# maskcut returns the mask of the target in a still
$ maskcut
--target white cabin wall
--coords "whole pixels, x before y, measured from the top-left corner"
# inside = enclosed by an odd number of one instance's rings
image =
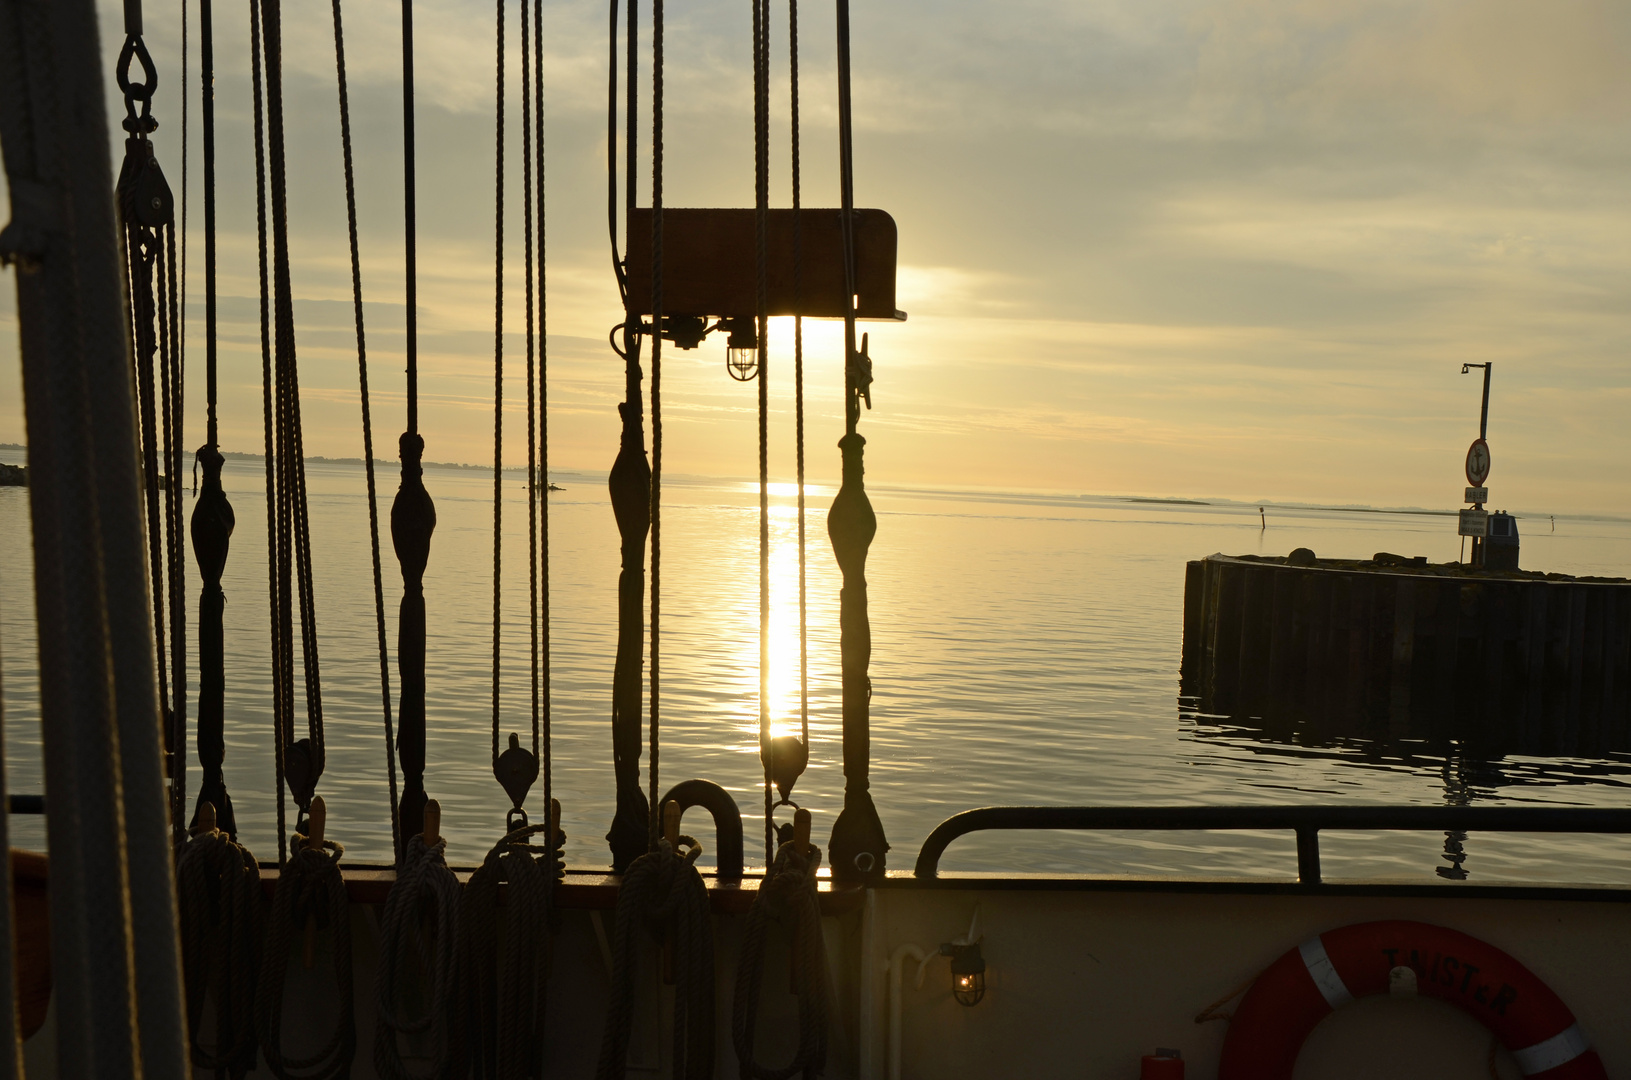
[[[924,889],[878,889],[868,964],[880,980],[890,953],[902,943],[917,943],[928,951],[965,933],[977,902],[988,970],[986,999],[972,1008],[953,1000],[946,959],[932,959],[923,990],[912,989],[913,964],[902,984],[902,1079],[1006,1077],[1129,1080],[1138,1076],[1140,1056],[1165,1046],[1182,1050],[1191,1079],[1215,1077],[1225,1023],[1195,1024],[1195,1015],[1302,941],[1328,929],[1376,919],[1411,919],[1453,927],[1508,951],[1553,988],[1572,1009],[1612,1075],[1631,1075],[1631,908],[1621,903],[1352,897]],[[1488,1032],[1455,1008],[1430,999],[1362,1000],[1327,1019],[1307,1042],[1297,1073],[1299,1080],[1375,1077],[1487,1080]],[[875,991],[870,1059],[883,1080],[888,997],[881,980]],[[1508,1061],[1502,1076],[1519,1075]]]

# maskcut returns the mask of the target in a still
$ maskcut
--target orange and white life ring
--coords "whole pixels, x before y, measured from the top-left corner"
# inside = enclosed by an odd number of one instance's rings
[[[1352,1000],[1388,992],[1391,973],[1402,966],[1414,972],[1418,993],[1455,1004],[1485,1025],[1509,1052],[1525,1076],[1557,1080],[1606,1080],[1605,1069],[1565,1003],[1544,983],[1510,955],[1482,941],[1451,929],[1412,921],[1380,921],[1346,926],[1320,935],[1285,953],[1257,978],[1234,1013],[1223,1049],[1218,1080],[1289,1080],[1303,1042],[1323,1017]]]

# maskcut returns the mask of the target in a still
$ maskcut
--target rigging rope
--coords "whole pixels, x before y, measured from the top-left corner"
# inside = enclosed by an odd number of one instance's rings
[[[799,844],[791,839],[781,844],[765,881],[755,898],[744,929],[733,1004],[732,1035],[742,1080],[787,1080],[796,1074],[811,1078],[820,1076],[826,1064],[828,1011],[826,955],[817,892],[817,873],[821,860],[821,849],[809,844],[806,854],[799,854]],[[787,927],[791,937],[790,955],[793,993],[798,997],[799,1046],[790,1064],[775,1069],[760,1064],[755,1057],[755,1043],[766,940],[771,922]]]
[[[492,765],[495,777],[512,800],[505,836],[493,847],[464,890],[460,913],[461,957],[467,968],[471,1069],[484,1080],[501,1080],[537,1076],[541,1071],[553,880],[558,870],[557,806],[551,802],[546,822],[529,826],[523,803],[539,773],[540,723],[547,706],[540,680],[538,500],[548,496],[537,469],[537,374],[534,369],[533,138],[535,121],[542,154],[542,87],[541,4],[535,3],[530,20],[526,0],[521,1],[524,262],[525,268],[529,520],[528,572],[532,665],[532,748],[530,753],[511,732],[508,749],[500,754],[500,677],[503,333],[504,60],[505,54],[504,0],[498,0],[496,17],[494,525]],[[541,848],[527,842],[546,830],[550,834]],[[542,208],[541,155],[537,193]],[[541,646],[547,658],[547,632]]]
[[[648,820],[651,806],[640,786],[642,690],[641,668],[644,649],[645,546],[651,523],[651,466],[646,457],[640,358],[641,322],[626,291],[622,350],[615,349],[624,360],[625,397],[618,407],[621,420],[620,447],[607,481],[620,538],[621,567],[618,585],[618,638],[612,694],[612,737],[617,807],[606,837],[611,848],[613,873],[621,873],[650,846]],[[637,91],[637,0],[630,0],[627,35],[627,106],[625,196],[628,221],[632,222],[636,198],[635,166]],[[616,107],[614,64],[609,125],[615,146]],[[612,5],[612,50],[616,48],[616,1]],[[616,181],[615,157],[610,163],[613,188]],[[611,226],[615,235],[615,201]]]
[[[423,831],[423,816],[427,798],[423,782],[426,759],[426,616],[423,583],[436,516],[434,504],[423,483],[422,461],[425,445],[418,431],[416,205],[412,0],[402,0],[404,152],[406,355],[407,429],[400,438],[401,482],[391,510],[391,535],[405,586],[399,610],[398,654],[400,698],[397,714],[397,753],[403,781],[398,810],[398,836],[409,836]]]
[[[196,503],[191,520],[192,544],[204,586],[199,601],[199,658],[200,680],[197,725],[197,748],[203,773],[192,825],[197,826],[206,802],[214,808],[216,821],[228,836],[236,838],[235,816],[224,778],[224,597],[221,581],[236,517],[220,480],[224,461],[218,447],[217,384],[217,320],[215,158],[213,80],[213,21],[211,0],[200,0],[200,34],[203,123],[203,158],[205,193],[206,355],[207,434],[205,443],[196,453],[195,461],[204,465],[203,493]]]
[[[446,839],[436,835],[428,845],[423,834],[409,837],[380,921],[380,952],[375,987],[377,1017],[374,1044],[374,1069],[387,1080],[456,1080],[466,1074],[461,1019],[464,1012],[459,961],[461,884],[445,862]],[[412,1057],[428,1064],[411,1070],[403,1054],[403,1036],[428,1042],[416,1047]],[[419,1004],[423,1011],[410,1016],[411,1004]],[[440,812],[427,803],[427,818]]]
[[[527,1],[521,0],[523,180],[524,221],[525,337],[527,400],[528,577],[531,660],[531,709],[534,768],[539,760],[540,700],[539,568],[538,563],[538,502],[547,497],[547,479],[540,485],[537,469],[537,374],[535,370],[535,317],[534,300],[532,110],[533,74]],[[538,73],[541,82],[541,55]],[[538,116],[540,135],[542,116]]]
[[[544,804],[557,819],[552,784],[550,630],[550,570],[548,434],[546,216],[544,91],[542,25],[543,0],[534,0],[535,97],[536,137],[534,148],[536,157],[538,302],[539,472],[541,511],[541,548],[538,553],[541,569],[541,705],[543,794]],[[551,829],[546,837],[549,865],[555,866],[560,857],[559,829]],[[546,900],[553,907],[555,875],[551,873],[546,880]]]
[[[296,831],[293,851],[281,873],[273,901],[255,1002],[256,1025],[266,1065],[279,1080],[336,1080],[348,1076],[356,1046],[349,904],[339,864],[344,848],[336,842],[319,840],[324,820],[321,797],[314,797],[311,810],[312,839]],[[307,966],[316,958],[312,943],[316,932],[326,928],[330,932],[335,994],[335,1022],[331,1035],[312,1053],[296,1057],[285,1050],[283,1014],[286,979],[294,934],[300,929],[307,937]],[[263,0],[267,8],[280,0]]]
[[[491,660],[492,764],[501,781],[500,764],[501,569],[503,368],[504,146],[504,11],[506,0],[496,0],[496,110],[495,161],[494,378],[492,590],[492,656]]]
[[[862,401],[870,408],[871,365],[865,337],[856,349],[855,270],[852,114],[850,88],[850,28],[848,0],[837,0],[841,220],[845,289],[845,436],[841,439],[842,483],[827,518],[828,532],[843,580],[840,596],[840,639],[845,790],[844,806],[835,824],[828,848],[835,880],[852,883],[882,880],[886,870],[885,856],[889,846],[869,790],[871,633],[867,605],[865,563],[877,522],[864,487],[864,438],[857,429]]]
[[[652,179],[652,380],[651,399],[653,435],[650,498],[651,544],[650,651],[650,758],[649,771],[650,845],[655,850],[660,833],[659,774],[660,621],[660,540],[661,480],[663,437],[661,403],[661,367],[663,303],[663,269],[664,69],[664,0],[653,0]]]
[[[773,860],[775,835],[772,795],[774,755],[770,731],[769,680],[769,524],[768,491],[768,329],[767,306],[768,274],[767,234],[768,230],[768,0],[753,0],[753,25],[755,193],[756,304],[759,512],[759,699],[760,753],[764,777],[765,846],[766,866]]]
[[[183,396],[173,194],[157,161],[150,135],[160,125],[150,112],[159,76],[142,38],[140,3],[126,4],[126,38],[116,65],[116,81],[125,98],[126,151],[116,189],[125,238],[125,270],[129,292],[134,377],[138,393],[138,411],[156,660],[170,788],[170,813],[173,841],[178,847],[185,841],[185,765],[186,665],[180,450]],[[132,63],[140,64],[140,81],[132,81]]]
[[[288,236],[281,56],[281,0],[260,0],[261,44],[264,54],[266,85],[266,143],[269,168],[273,266],[273,351],[276,409],[277,547],[270,554],[276,570],[277,651],[282,655],[284,691],[281,714],[276,717],[284,777],[297,806],[304,812],[309,806],[326,761],[306,485],[305,479]],[[307,737],[294,739],[293,676],[294,659],[293,626],[297,603],[300,626],[301,665],[307,716]]]
[[[283,684],[276,720],[280,773],[278,792],[281,848],[285,781],[301,813],[274,897],[256,997],[257,1032],[269,1069],[283,1080],[327,1080],[348,1075],[355,1049],[348,901],[338,863],[344,848],[323,838],[326,816],[322,800],[313,793],[326,763],[306,482],[304,467],[289,248],[281,54],[281,0],[251,0],[251,14],[260,16],[258,48],[265,72],[265,151],[272,221],[272,355],[275,407],[275,547],[268,553],[274,572],[275,664]],[[307,927],[308,967],[316,928],[329,927],[338,1003],[334,1032],[316,1053],[298,1058],[285,1050],[282,1018],[291,934],[296,925]],[[297,603],[307,720],[307,737],[294,740],[293,676],[294,658],[293,622]]]
[[[803,287],[801,192],[798,1],[789,0],[791,195],[793,222],[794,340],[797,515],[799,570],[799,630],[801,735],[807,761],[809,750],[807,614],[806,593],[806,522],[803,333],[802,321]]]
[[[191,535],[203,585],[199,606],[199,698],[196,741],[203,774],[189,841],[180,851],[176,867],[180,927],[192,1064],[236,1080],[255,1067],[256,1043],[253,1008],[261,939],[260,869],[253,855],[236,840],[235,818],[224,780],[224,593],[220,584],[236,519],[221,482],[223,459],[218,447],[216,225],[212,2],[200,0],[200,32],[205,218],[207,437],[196,458],[203,464],[204,484],[192,516]],[[214,1004],[214,1047],[201,1041],[206,999]]]
[[[254,148],[255,156],[260,337],[262,368],[263,426],[267,541],[269,561],[274,558],[278,549],[275,433],[272,402],[273,390],[266,200],[266,174],[259,0],[249,0]],[[286,864],[286,816],[284,794],[284,756],[281,723],[286,697],[283,651],[272,648],[275,786],[277,793],[278,866]],[[268,607],[272,641],[278,641],[279,598],[275,573],[268,573],[269,602]]]
[[[192,838],[181,853],[176,866],[184,978],[192,1064],[197,1068],[238,1080],[255,1067],[256,1047],[254,999],[261,944],[261,890],[259,866],[250,852],[217,826],[213,805],[201,800]],[[201,1039],[206,1001],[213,1004],[213,1048]],[[209,34],[208,16],[201,18],[200,34]]]
[[[361,282],[354,172],[342,19],[340,0],[332,0],[341,139],[343,159],[354,318],[356,332],[360,399],[369,521],[370,548],[383,713],[390,812],[394,859],[400,861],[403,851],[399,827],[395,754],[378,517],[378,508]]]

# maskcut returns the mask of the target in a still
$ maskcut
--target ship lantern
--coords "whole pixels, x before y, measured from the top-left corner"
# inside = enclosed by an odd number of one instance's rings
[[[948,943],[941,946],[941,954],[950,957],[950,967],[954,997],[962,1005],[971,1007],[982,1001],[986,987],[986,966],[979,941],[968,944]]]
[[[735,380],[745,382],[752,381],[758,374],[759,345],[754,319],[746,317],[734,317],[721,320],[728,335],[726,355],[727,370]]]

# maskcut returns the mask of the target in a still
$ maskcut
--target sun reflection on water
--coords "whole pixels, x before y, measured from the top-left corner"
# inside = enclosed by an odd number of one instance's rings
[[[769,558],[768,695],[769,738],[802,734],[801,701],[798,522],[795,483],[770,483],[771,496],[789,500],[785,505],[772,504],[769,510]],[[757,754],[759,743],[760,653],[756,530],[735,548],[749,559],[752,568],[732,577],[737,587],[731,590],[735,610],[720,615],[737,626],[735,660],[730,666],[735,691],[733,708],[744,751]],[[818,591],[829,587],[831,555],[827,546],[823,521],[814,513],[806,513],[807,632],[812,740],[823,725],[817,714],[816,698],[835,695],[818,694],[817,679],[836,675],[817,661],[817,649],[830,638],[836,638],[836,604]],[[814,502],[815,492],[807,485],[807,502]]]

